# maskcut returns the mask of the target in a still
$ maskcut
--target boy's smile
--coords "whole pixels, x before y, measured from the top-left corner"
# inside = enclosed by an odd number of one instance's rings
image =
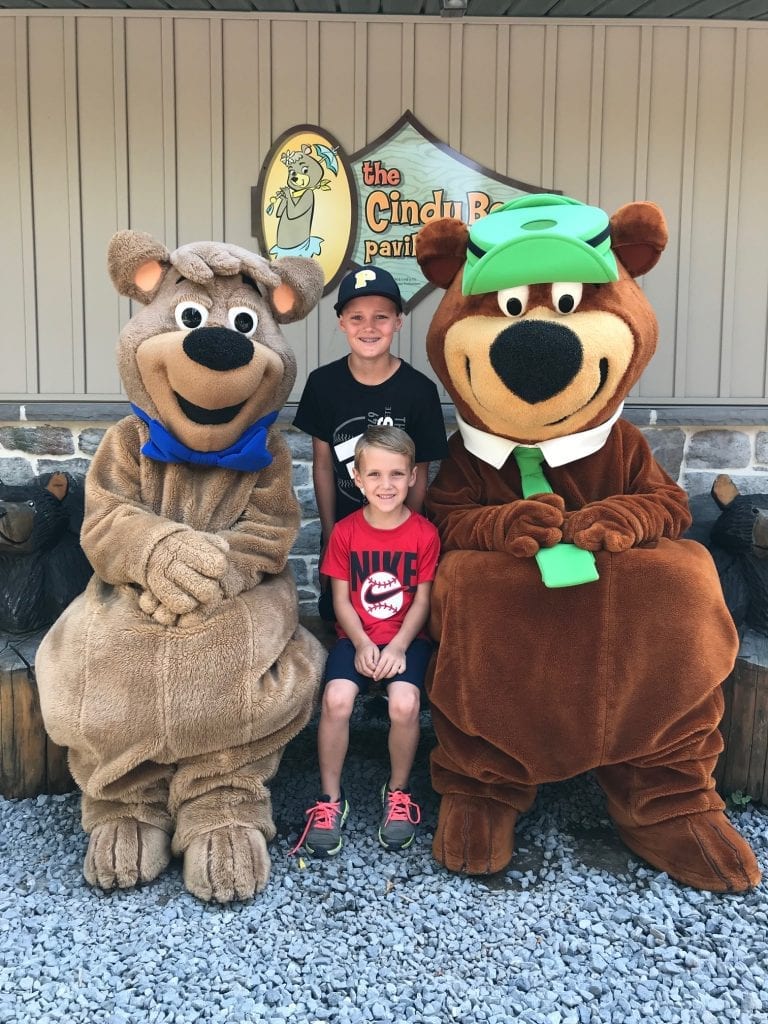
[[[340,328],[346,336],[353,355],[360,358],[369,359],[380,357],[389,353],[394,335],[401,327],[402,318],[398,313],[393,301],[385,297],[369,295],[350,300],[345,306],[339,319]]]
[[[380,448],[368,447],[360,456],[360,468],[355,470],[355,483],[362,491],[368,503],[368,519],[372,526],[392,520],[391,526],[398,526],[403,519],[402,515],[408,491],[415,481],[416,471],[406,455]]]

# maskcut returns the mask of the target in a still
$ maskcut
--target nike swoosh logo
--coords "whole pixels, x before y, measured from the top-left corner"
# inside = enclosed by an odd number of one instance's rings
[[[361,599],[364,604],[380,603],[386,601],[402,592],[404,588],[400,585],[385,591],[373,594],[374,584],[369,584],[363,591],[361,595]]]

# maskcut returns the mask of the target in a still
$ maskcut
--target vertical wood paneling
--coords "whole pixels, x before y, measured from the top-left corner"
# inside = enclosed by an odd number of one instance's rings
[[[30,141],[34,214],[34,235],[38,335],[39,389],[42,396],[75,394],[84,390],[82,377],[83,353],[82,334],[75,331],[81,326],[82,300],[80,264],[72,264],[73,230],[79,236],[79,217],[72,223],[73,188],[78,185],[78,166],[72,166],[73,150],[69,134],[72,129],[72,113],[67,109],[72,99],[73,21],[59,17],[31,19],[29,25]]]
[[[640,397],[674,394],[675,356],[675,340],[678,312],[678,267],[680,262],[681,210],[683,191],[683,161],[686,148],[691,149],[691,141],[685,139],[686,90],[689,30],[682,26],[663,30],[653,29],[649,56],[652,70],[649,99],[646,180],[645,197],[659,203],[666,217],[670,232],[669,243],[658,265],[643,281],[644,289],[655,309],[660,327],[660,340],[656,354],[644,374],[638,390]]]
[[[127,225],[148,231],[172,247],[179,241],[216,236],[250,247],[250,192],[267,151],[278,134],[299,123],[318,123],[352,153],[385,130],[409,108],[431,131],[468,156],[511,177],[554,188],[612,210],[636,197],[659,202],[670,225],[670,244],[658,267],[641,282],[658,314],[661,331],[659,350],[634,394],[643,401],[761,401],[768,390],[768,262],[764,259],[768,206],[764,201],[768,145],[764,98],[768,91],[768,26],[755,24],[501,21],[371,18],[114,13],[0,14],[0,131],[12,141],[1,153],[0,233],[16,260],[3,253],[7,334],[20,340],[6,357],[3,397],[112,397],[120,392],[111,347],[129,304],[115,297],[105,269],[105,245],[113,230]],[[346,352],[329,296],[304,323],[287,328],[300,365],[295,400],[311,367]],[[407,317],[396,349],[414,364],[427,370],[424,335],[440,294],[434,293]]]
[[[531,183],[539,183],[544,187],[553,187],[550,165],[549,177],[544,173],[543,158],[545,83],[546,62],[545,57],[546,29],[542,26],[534,26],[513,24],[510,30],[510,42],[508,88],[508,125],[506,173],[515,179]]]
[[[451,33],[450,25],[439,22],[435,25],[419,23],[415,26],[414,66],[414,113],[438,138],[447,139],[449,132],[449,100],[451,71],[450,60]]]
[[[493,166],[496,162],[495,144],[497,113],[496,105],[497,61],[496,30],[494,26],[467,25],[463,33],[461,79],[460,137],[456,147],[465,155],[485,166]]]
[[[214,206],[215,181],[221,173],[221,152],[214,153],[214,120],[222,113],[215,107],[211,73],[213,55],[211,43],[210,22],[204,18],[188,19],[180,18],[175,21],[174,46],[176,129],[177,233],[179,242],[221,237],[220,212]]]
[[[0,149],[0,178],[4,185],[0,192],[0,305],[4,312],[2,355],[3,363],[3,379],[0,393],[23,393],[36,390],[36,335],[33,303],[24,300],[25,296],[35,297],[30,251],[32,222],[29,173],[28,120],[26,85],[26,20],[9,18],[0,21],[0,95],[4,96],[0,108],[0,136],[7,141]]]
[[[82,245],[86,382],[88,393],[116,395],[121,391],[114,355],[114,340],[119,329],[120,308],[116,291],[104,285],[107,280],[105,258],[109,239],[114,232],[127,225],[126,157],[124,137],[124,76],[114,74],[116,68],[123,69],[123,53],[115,50],[115,43],[121,48],[122,32],[113,38],[113,19],[104,17],[83,19],[77,24],[78,51],[90,54],[90,60],[79,62],[78,71],[79,124],[82,198]],[[117,123],[122,124],[122,131],[115,131]]]
[[[129,223],[120,226],[145,231],[168,244],[175,240],[166,237],[166,177],[174,178],[167,161],[174,154],[166,152],[165,110],[162,32],[163,21],[158,18],[127,18],[125,26],[126,50],[126,93],[127,119]]]
[[[558,188],[577,199],[587,202],[589,188],[590,123],[593,41],[593,28],[585,26],[570,28],[558,27],[557,44],[557,76],[554,119],[554,179]]]
[[[768,204],[766,200],[766,170],[768,166],[768,132],[766,128],[766,97],[768,93],[768,33],[746,32],[746,70],[744,83],[742,147],[741,154],[733,303],[733,345],[731,365],[731,394],[758,398],[768,394],[768,367],[766,358],[768,317],[768,259],[766,255],[766,240],[768,236]]]
[[[257,183],[260,166],[267,152],[260,147],[260,112],[258,78],[254,68],[253,55],[259,52],[260,22],[239,20],[222,22],[223,127],[223,150],[224,230],[226,240],[252,249],[257,241],[251,236],[250,203],[250,188]]]
[[[687,360],[683,394],[693,397],[714,398],[719,394],[719,363],[723,305],[723,283],[733,89],[733,67],[735,36],[734,30],[712,30],[701,27],[697,92],[697,114],[692,191],[690,281],[687,326]],[[711,337],[711,347],[705,360],[700,357],[702,338]]]

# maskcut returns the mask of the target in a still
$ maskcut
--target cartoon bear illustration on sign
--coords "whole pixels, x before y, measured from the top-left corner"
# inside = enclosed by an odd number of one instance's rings
[[[678,881],[705,890],[740,892],[757,885],[761,876],[753,851],[728,821],[711,775],[723,743],[717,728],[723,711],[722,683],[733,667],[739,644],[710,555],[700,544],[679,538],[690,522],[686,495],[656,463],[640,430],[621,418],[623,403],[656,348],[658,329],[652,308],[634,279],[652,269],[667,243],[663,212],[651,202],[629,203],[611,216],[562,195],[532,195],[513,200],[470,227],[448,218],[429,224],[417,235],[417,258],[426,278],[446,291],[428,329],[428,359],[455,403],[459,428],[428,496],[428,509],[441,533],[443,554],[433,590],[431,628],[439,647],[428,684],[437,744],[432,759],[432,783],[442,796],[433,849],[436,859],[451,870],[475,874],[501,871],[513,858],[515,821],[532,806],[539,785],[593,770],[606,795],[609,813],[629,849]]]
[[[70,771],[82,790],[82,821],[90,837],[84,868],[87,881],[106,890],[148,882],[164,870],[173,853],[184,858],[184,883],[198,898],[223,902],[251,897],[266,885],[271,864],[266,844],[275,836],[268,785],[287,743],[310,720],[326,652],[299,623],[296,587],[287,560],[301,520],[292,484],[292,454],[274,422],[294,383],[297,362],[279,327],[305,317],[320,298],[323,282],[320,267],[310,259],[269,260],[233,245],[209,242],[185,246],[172,253],[147,234],[124,230],[109,243],[109,270],[117,291],[140,305],[119,336],[118,359],[121,377],[134,412],[106,432],[87,475],[82,544],[96,572],[86,590],[57,620],[40,645],[36,665],[44,723],[54,741],[69,748]]]

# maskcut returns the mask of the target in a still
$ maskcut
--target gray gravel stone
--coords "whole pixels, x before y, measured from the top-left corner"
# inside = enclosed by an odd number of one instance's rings
[[[631,1024],[699,1024],[704,1021],[768,1024],[768,907],[765,884],[747,895],[725,897],[684,889],[639,862],[622,847],[606,817],[604,798],[591,776],[542,788],[534,810],[519,822],[516,862],[498,877],[471,879],[446,873],[431,858],[431,841],[439,800],[429,785],[428,753],[434,741],[426,712],[413,786],[423,811],[423,824],[411,851],[402,857],[385,852],[376,841],[379,787],[386,770],[386,724],[365,706],[355,712],[345,784],[352,808],[340,857],[325,862],[286,857],[316,791],[316,719],[289,747],[271,787],[278,834],[272,845],[273,875],[265,892],[249,903],[224,908],[200,904],[184,890],[178,860],[154,883],[138,890],[103,894],[86,886],[80,870],[86,845],[76,795],[0,803],[0,1022],[10,1024],[68,1021],[77,1024],[225,1024],[371,1024],[375,1022],[418,1024]],[[768,812],[756,806],[733,815],[737,825],[752,843],[764,870],[768,867]]]

